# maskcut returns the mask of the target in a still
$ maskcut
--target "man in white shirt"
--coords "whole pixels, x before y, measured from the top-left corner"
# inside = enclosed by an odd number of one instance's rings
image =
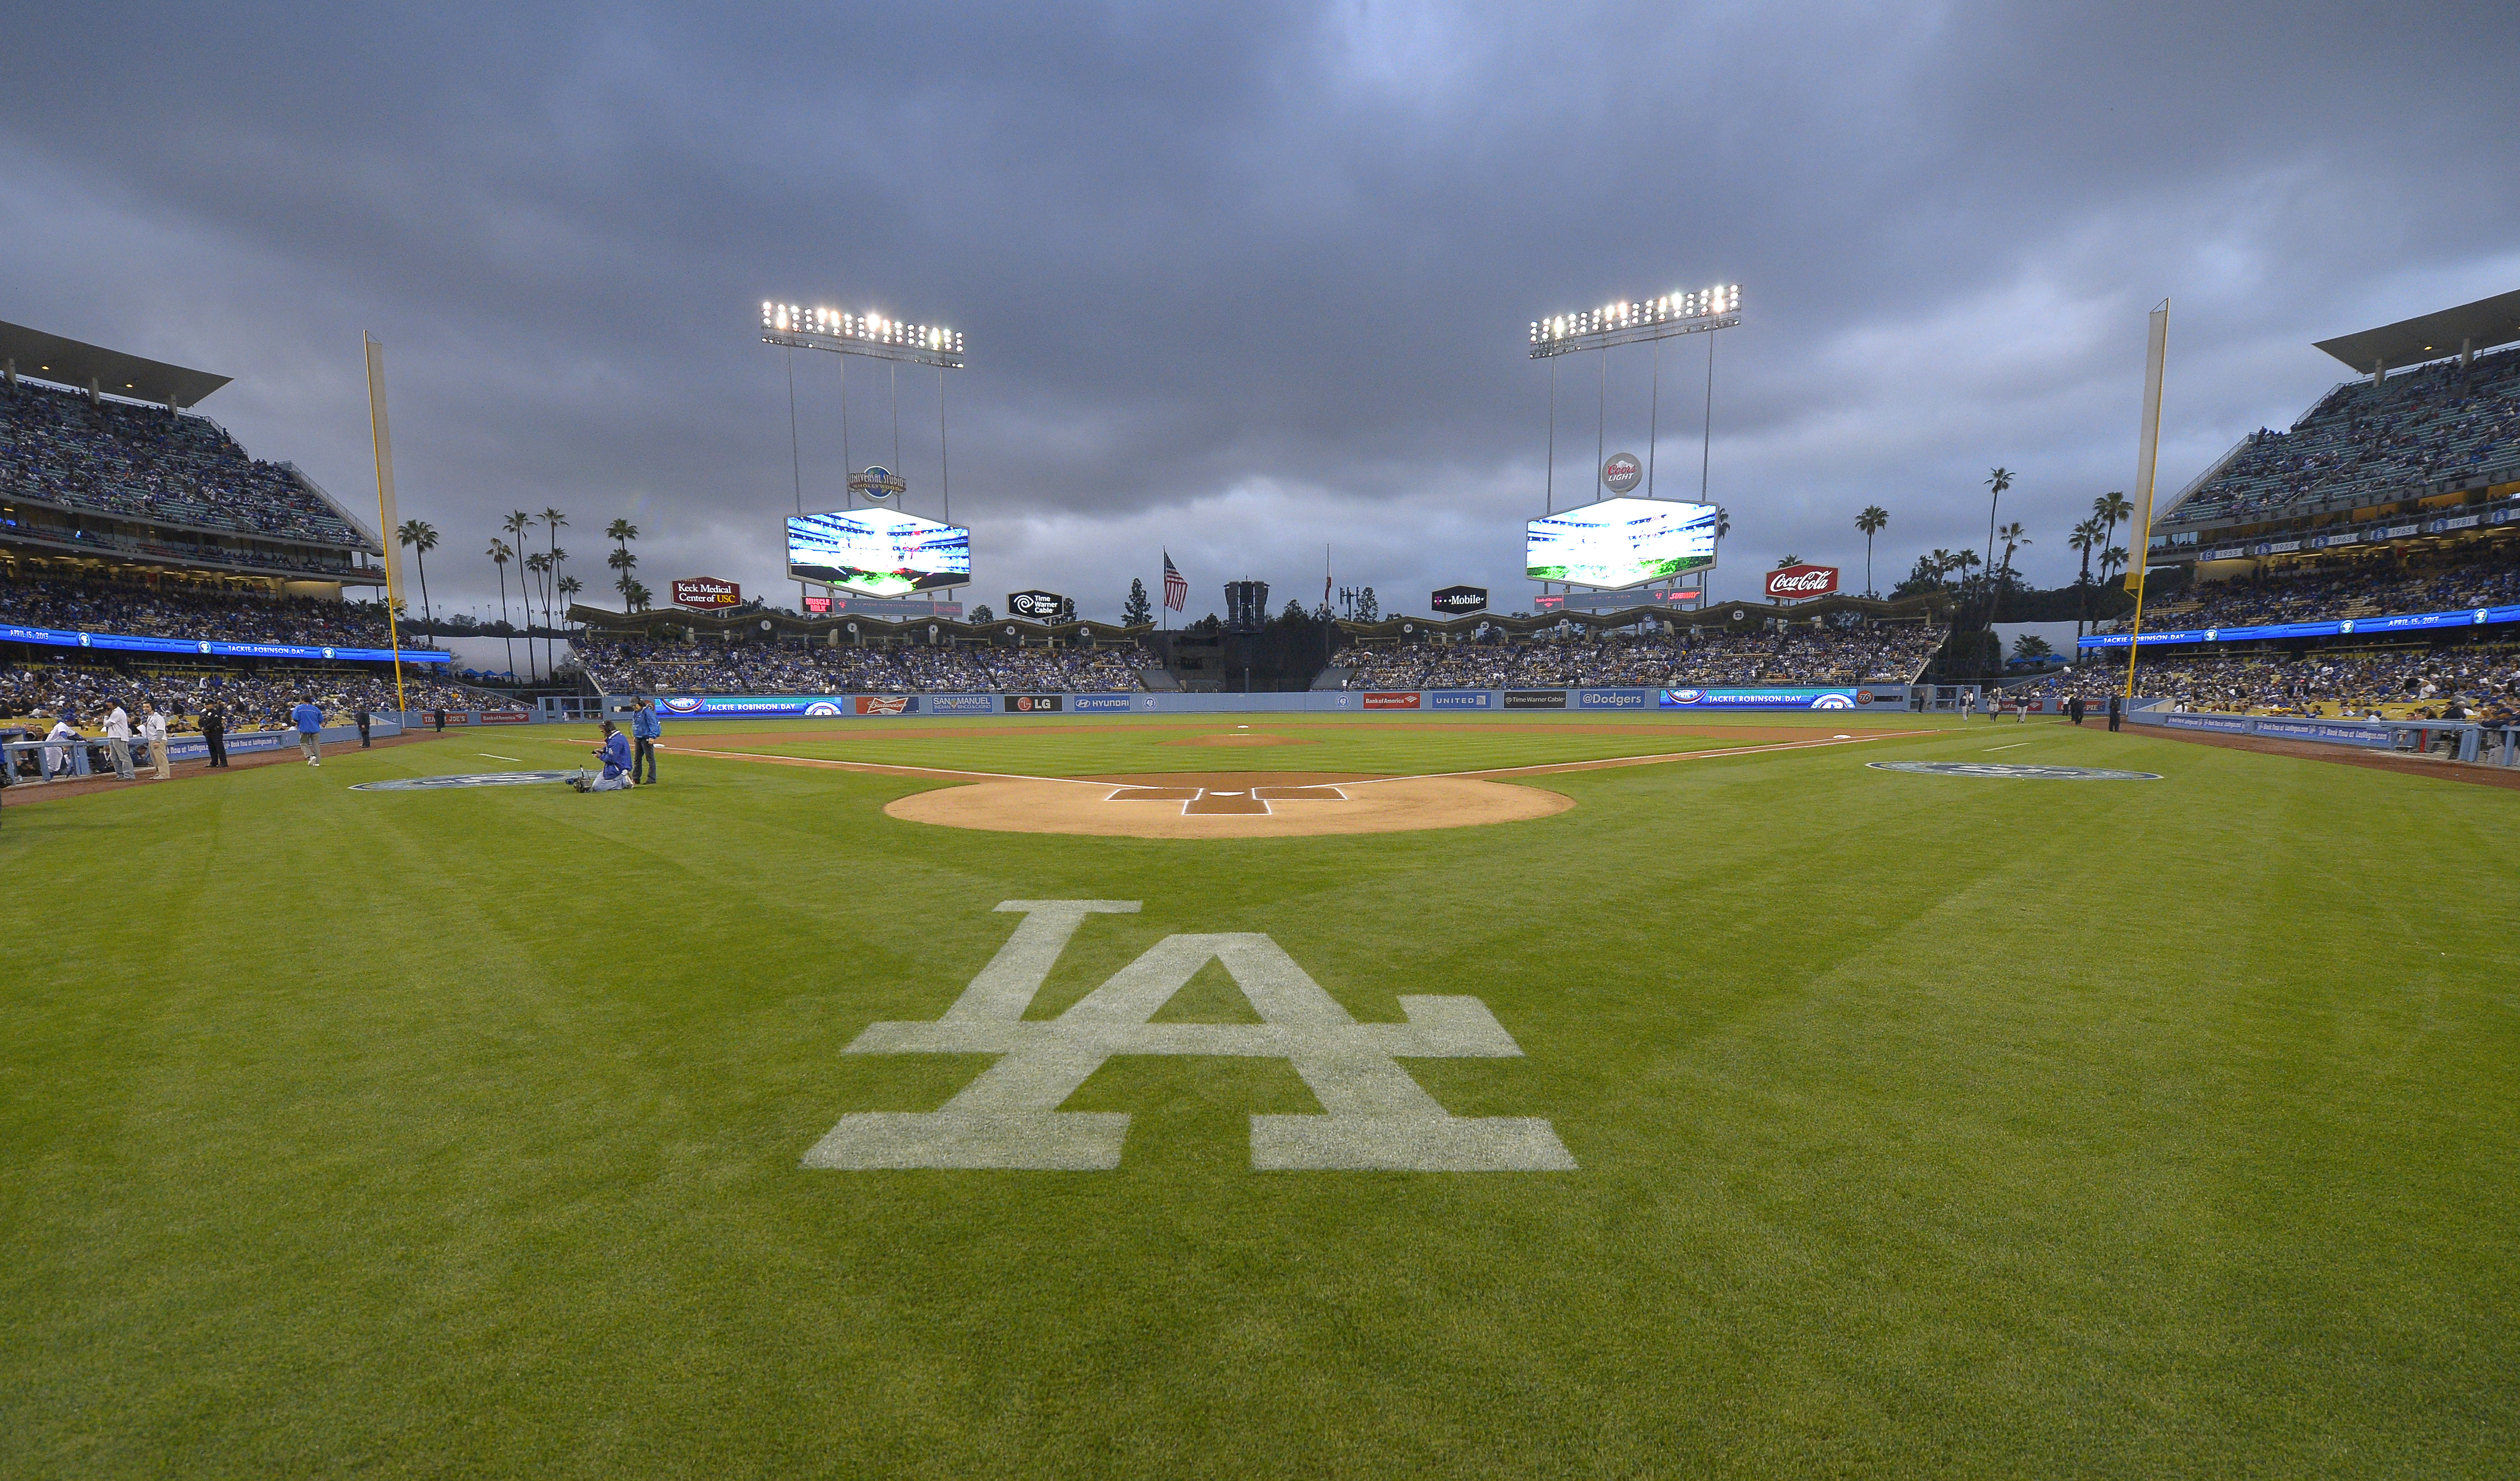
[[[155,769],[155,779],[170,779],[172,774],[167,750],[167,728],[164,717],[154,703],[146,705],[147,713],[142,723],[142,729],[148,743]]]
[[[117,702],[112,709],[106,721],[105,732],[117,779],[124,781],[136,780],[130,751],[131,729],[128,715]]]
[[[44,768],[47,779],[69,774],[73,771],[73,748],[78,734],[65,714],[57,717],[46,737],[47,745],[44,755]]]

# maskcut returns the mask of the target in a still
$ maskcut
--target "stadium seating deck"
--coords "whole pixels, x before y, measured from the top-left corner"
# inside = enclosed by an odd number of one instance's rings
[[[1843,632],[1787,631],[1642,637],[1617,636],[1602,640],[1474,642],[1457,644],[1353,645],[1333,656],[1332,667],[1351,670],[1343,684],[1351,689],[1561,687],[1593,685],[1882,683],[1912,683],[1943,640],[1944,630],[1917,626],[1877,626]]]
[[[2262,429],[2250,437],[2208,480],[2163,517],[2164,524],[2193,524],[2232,516],[2279,514],[2286,506],[2366,495],[2374,503],[2408,497],[2430,483],[2509,464],[2520,479],[2520,348],[2480,355],[2466,368],[2448,360],[2390,377],[2377,386],[2363,379],[2338,385],[2287,431]]]
[[[1134,691],[1141,687],[1138,671],[1154,660],[1135,648],[1051,648],[876,646],[838,648],[770,643],[659,643],[580,639],[573,646],[591,678],[607,693],[717,693],[783,694],[891,692],[1055,692]]]
[[[368,548],[370,542],[287,466],[252,459],[220,426],[202,416],[107,399],[93,403],[83,394],[21,381],[14,391],[0,391],[0,495],[132,518],[242,534],[302,540],[345,548]]]

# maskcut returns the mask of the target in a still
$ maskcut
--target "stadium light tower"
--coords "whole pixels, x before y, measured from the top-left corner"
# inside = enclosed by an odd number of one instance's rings
[[[950,469],[944,371],[965,368],[963,333],[942,326],[908,323],[877,312],[863,313],[764,301],[761,305],[760,342],[789,349],[805,348],[889,361],[888,378],[893,431],[890,469],[858,471],[850,455],[846,362],[842,359],[839,382],[843,465],[849,490],[878,498],[902,493],[897,365],[906,361],[938,369],[939,492],[943,518],[950,524]],[[798,516],[804,515],[791,352],[787,366],[791,431],[791,469]]]
[[[1597,441],[1595,502],[1609,492],[1623,495],[1636,486],[1637,474],[1632,457],[1621,454],[1619,480],[1612,485],[1606,448],[1606,352],[1609,347],[1645,342],[1652,346],[1648,452],[1643,472],[1644,497],[1653,498],[1658,468],[1660,341],[1700,332],[1708,335],[1701,462],[1700,502],[1706,501],[1711,471],[1711,430],[1714,332],[1739,324],[1740,291],[1737,284],[1720,284],[1699,290],[1675,292],[1644,301],[1623,301],[1589,309],[1529,322],[1529,357],[1550,361],[1548,456],[1545,488],[1545,512],[1554,515],[1554,447],[1557,358],[1586,349],[1600,352],[1597,382]]]
[[[1529,323],[1529,357],[1551,360],[1549,456],[1547,506],[1553,513],[1555,358],[1580,351],[1603,351],[1599,377],[1595,497],[1599,497],[1606,426],[1606,350],[1617,346],[1650,342],[1655,346],[1646,475],[1646,497],[1653,496],[1658,431],[1659,341],[1688,334],[1709,333],[1704,440],[1701,472],[1701,502],[1704,498],[1711,457],[1712,332],[1740,324],[1740,289],[1736,283],[1678,292],[1640,301],[1625,301]]]

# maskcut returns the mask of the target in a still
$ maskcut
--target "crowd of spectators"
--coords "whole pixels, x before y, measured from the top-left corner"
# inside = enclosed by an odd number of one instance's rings
[[[85,395],[21,381],[14,390],[0,389],[0,494],[156,522],[349,546],[364,544],[364,538],[290,468],[253,459],[216,424],[202,416]]]
[[[380,713],[397,708],[391,671],[317,668],[292,669],[267,668],[253,673],[214,669],[173,669],[127,671],[61,666],[0,670],[0,720],[69,718],[74,724],[94,727],[116,703],[136,717],[143,702],[154,703],[169,717],[170,729],[198,730],[200,714],[215,707],[231,730],[287,727],[292,707],[303,697],[320,706],[329,723],[345,723],[358,708]],[[480,697],[450,685],[422,679],[406,671],[403,693],[412,710],[468,710],[485,708]]]
[[[284,643],[323,647],[386,647],[388,637],[382,604],[250,595],[218,590],[15,578],[0,572],[0,622],[64,629],[183,639]]]
[[[2520,544],[2500,540],[2463,552],[2457,560],[2436,564],[2406,564],[2387,559],[2356,561],[2204,584],[2182,599],[2147,612],[2144,625],[2154,630],[2242,626],[2456,610],[2520,602]]]
[[[1913,681],[1944,638],[1942,628],[1888,625],[1838,630],[1792,628],[1746,633],[1686,632],[1526,639],[1508,638],[1350,646],[1332,657],[1332,667],[1349,670],[1342,686],[1351,689],[1413,689],[1613,686],[1829,684]]]
[[[2264,511],[2304,500],[2318,501],[2368,494],[2375,503],[2407,495],[2408,486],[2520,460],[2520,350],[2478,355],[2466,369],[2450,360],[2390,377],[2377,387],[2362,378],[2339,386],[2287,431],[2262,429],[2251,437],[2206,484],[2170,513],[2181,522]]]
[[[573,646],[590,678],[606,693],[728,693],[768,694],[950,692],[1085,692],[1131,691],[1140,688],[1139,671],[1153,662],[1138,649],[886,645],[830,647],[769,642],[659,642],[580,638]]]
[[[2138,693],[2200,710],[2286,715],[2402,715],[2413,709],[2437,718],[2453,704],[2473,717],[2509,717],[2520,704],[2520,651],[2464,646],[2446,650],[2316,651],[2300,656],[2144,658],[2137,667]],[[2006,695],[2062,698],[2078,695],[2092,703],[2124,689],[2125,670],[2097,664],[2048,677],[2037,685],[2006,690]]]

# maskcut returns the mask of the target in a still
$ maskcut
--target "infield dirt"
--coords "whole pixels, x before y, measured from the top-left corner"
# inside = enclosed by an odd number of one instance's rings
[[[1174,839],[1202,839],[1357,834],[1479,826],[1550,816],[1575,807],[1573,798],[1543,789],[1460,777],[1361,777],[1346,773],[1163,773],[1055,780],[1007,780],[942,788],[897,799],[883,809],[892,817],[943,826],[996,831]]]

